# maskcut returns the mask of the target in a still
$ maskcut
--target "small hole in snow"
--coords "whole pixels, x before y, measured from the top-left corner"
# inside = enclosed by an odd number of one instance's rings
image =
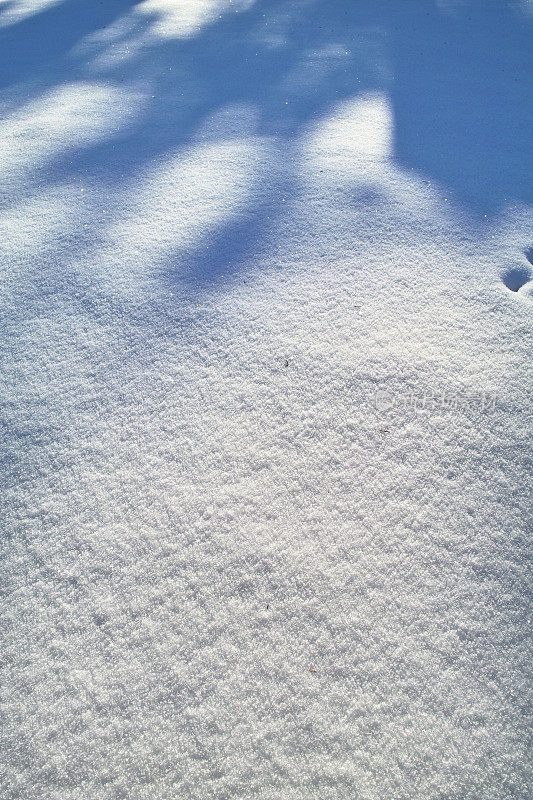
[[[511,291],[516,292],[524,285],[531,280],[531,271],[526,267],[520,267],[510,268],[502,277],[502,280],[505,286]]]

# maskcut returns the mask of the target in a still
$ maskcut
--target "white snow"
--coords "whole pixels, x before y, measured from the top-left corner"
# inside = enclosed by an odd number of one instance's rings
[[[528,749],[531,691],[529,540],[531,529],[531,366],[533,283],[531,161],[531,15],[525,2],[320,0],[60,2],[0,4],[0,355],[2,530],[2,800],[222,799],[299,800],[527,800],[533,788]]]
[[[172,37],[185,38],[195,34],[204,26],[230,12],[237,13],[248,9],[254,4],[255,0],[145,0],[136,6],[135,11],[140,14],[157,15],[158,21],[155,27],[155,32],[164,37]]]
[[[48,7],[59,4],[63,0],[0,0],[0,27],[7,26],[40,12]]]

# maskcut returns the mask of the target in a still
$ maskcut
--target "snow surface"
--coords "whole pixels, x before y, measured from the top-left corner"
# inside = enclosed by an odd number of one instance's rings
[[[0,4],[0,288],[2,440],[2,799],[33,800],[256,798],[263,800],[523,800],[532,797],[529,536],[531,532],[531,415],[533,263],[531,4],[522,0],[197,0],[3,0]]]

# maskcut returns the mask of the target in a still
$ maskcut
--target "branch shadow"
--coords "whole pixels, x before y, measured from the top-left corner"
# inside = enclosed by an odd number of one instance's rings
[[[274,170],[280,182],[272,182],[272,165],[264,162],[257,171],[261,187],[250,193],[249,208],[220,226],[220,230],[199,243],[192,253],[176,253],[161,276],[170,283],[185,275],[188,284],[200,291],[220,282],[221,278],[234,273],[283,209],[279,196],[296,190],[298,166],[297,148],[292,147],[307,125],[320,121],[340,102],[363,91],[383,90],[387,73],[383,62],[382,32],[376,27],[371,5],[311,0],[296,3],[285,0],[259,0],[242,13],[226,13],[190,38],[151,41],[124,64],[119,62],[105,70],[105,79],[118,85],[139,84],[150,87],[149,108],[140,118],[110,140],[72,149],[56,159],[48,174],[49,185],[96,175],[109,192],[119,194],[123,187],[134,184],[136,177],[171,153],[176,156],[204,139],[210,142],[227,141],[242,135],[241,126],[230,119],[234,109],[250,109],[255,119],[247,134],[284,143],[277,150],[284,162]],[[220,117],[229,109],[227,125]],[[146,28],[154,20],[145,19]],[[137,23],[135,35],[142,33]]]
[[[137,4],[137,0],[106,0],[102,2],[78,2],[74,0],[62,0],[57,4],[48,6],[33,14],[0,28],[0,90],[13,89],[21,84],[53,85],[69,79],[69,75],[73,76],[73,65],[68,56],[71,50],[87,36],[103,28],[130,10]],[[28,94],[26,85],[24,94],[27,101]]]

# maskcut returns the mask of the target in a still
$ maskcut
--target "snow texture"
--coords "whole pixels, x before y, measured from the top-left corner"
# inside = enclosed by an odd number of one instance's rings
[[[337,800],[527,800],[533,793],[528,733],[531,723],[530,555],[533,260],[531,3],[524,0],[3,0],[0,4],[0,248],[2,565],[1,800]]]

